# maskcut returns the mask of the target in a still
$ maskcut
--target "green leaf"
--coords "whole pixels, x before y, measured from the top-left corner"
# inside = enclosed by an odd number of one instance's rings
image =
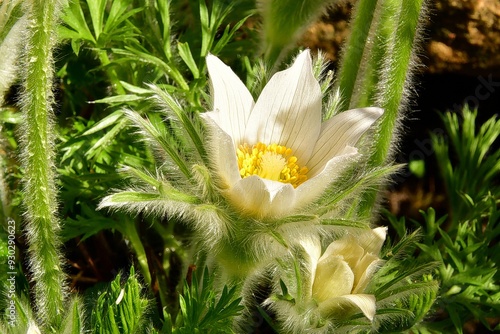
[[[230,25],[226,26],[224,32],[221,37],[213,48],[212,53],[215,54],[219,54],[233,38],[236,32],[247,20],[251,15],[249,15],[238,22],[231,28],[230,29]]]
[[[179,120],[189,136],[193,143],[201,158],[206,160],[206,153],[201,134],[198,127],[196,126],[195,122],[197,115],[191,117],[179,104],[172,95],[156,86],[150,85],[150,88],[155,92],[157,97],[159,101],[165,104],[174,114]]]
[[[139,128],[144,131],[145,135],[153,140],[172,160],[182,173],[184,175],[189,179],[192,175],[190,170],[184,157],[178,149],[176,140],[172,136],[172,131],[165,128],[163,123],[149,121],[144,119],[136,113],[132,112],[127,112],[127,115],[134,123]]]
[[[127,203],[135,203],[168,200],[183,202],[193,204],[197,203],[197,198],[184,194],[174,190],[168,191],[161,191],[161,193],[150,193],[142,192],[126,191],[120,192],[110,195],[106,197],[106,202],[107,206],[112,204]]]
[[[96,123],[89,129],[82,133],[80,136],[86,136],[100,131],[110,126],[115,125],[115,123],[123,117],[123,113],[120,111],[116,111],[111,114],[105,117]]]
[[[104,17],[107,0],[87,0],[88,7],[89,9],[93,27],[96,40],[99,40],[99,37],[102,32],[103,24]]]
[[[113,140],[123,128],[125,128],[127,124],[127,119],[121,118],[115,125],[90,148],[85,154],[89,159],[94,157],[107,147],[108,143],[113,141]]]
[[[229,289],[225,285],[218,298],[214,289],[214,276],[210,274],[206,267],[202,274],[194,272],[192,277],[192,281],[190,285],[185,282],[184,287],[183,294],[179,299],[180,306],[182,317],[180,323],[174,332],[185,333],[233,333],[232,328],[232,319],[240,313],[243,308],[240,304],[242,298],[237,298],[236,294],[238,290],[236,285]]]
[[[144,7],[134,8],[130,8],[132,1],[130,0],[114,0],[110,3],[112,3],[104,28],[104,32],[110,34],[120,26],[121,24],[132,16],[144,10]]]
[[[442,136],[432,135],[433,145],[446,188],[452,213],[453,211],[451,228],[457,228],[459,218],[464,220],[475,217],[476,212],[471,208],[475,207],[474,203],[480,202],[489,193],[498,194],[500,189],[494,181],[500,173],[500,150],[494,148],[494,143],[500,135],[500,121],[496,117],[492,117],[479,127],[476,124],[477,112],[466,108],[462,111],[461,120],[457,114],[447,113],[442,116],[449,140],[445,141]],[[456,155],[459,163],[452,164],[452,159]]]
[[[143,98],[143,97],[133,94],[127,94],[125,95],[118,95],[112,96],[97,100],[92,101],[89,103],[104,103],[109,104],[120,103],[124,103],[136,101],[144,99]]]
[[[139,95],[147,95],[151,94],[151,91],[147,89],[136,86],[129,83],[125,81],[120,81],[120,82],[124,88],[132,93]]]
[[[71,33],[69,29],[62,26],[59,27],[60,38],[65,38],[76,39],[80,38],[91,42],[93,44],[97,43],[89,28],[86,22],[84,14],[79,1],[69,1],[69,6],[65,10],[62,16],[62,19],[65,24],[78,34]]]
[[[80,306],[81,300],[77,297],[73,297],[70,301],[67,308],[68,312],[62,324],[60,332],[66,334],[71,334],[82,333],[84,332],[83,323],[84,318],[81,312]]]
[[[127,167],[122,171],[124,172],[132,177],[138,178],[139,179],[145,182],[150,185],[159,189],[161,186],[161,181],[160,181],[156,178],[145,172],[132,167]]]
[[[63,241],[67,241],[78,236],[82,236],[81,239],[82,241],[99,232],[106,229],[113,229],[117,228],[117,222],[113,220],[108,218],[104,218],[92,217],[88,219],[78,215],[75,219],[67,218],[64,224],[64,228],[61,234]]]
[[[82,37],[80,33],[67,27],[63,26],[59,26],[58,29],[58,35],[59,39],[65,40],[67,39],[71,40],[72,45],[74,44],[73,50],[77,56],[80,53],[78,52],[75,52],[75,48],[79,51],[79,48],[76,48],[77,44],[78,46],[77,40],[82,39]]]
[[[156,66],[163,71],[164,74],[176,82],[183,91],[189,91],[190,88],[188,84],[177,68],[165,62],[159,58],[155,56],[145,52],[137,50],[131,47],[127,47],[126,50],[118,49],[112,49],[113,52],[120,55],[127,56],[135,60],[146,63]]]
[[[180,56],[185,63],[188,67],[193,75],[194,79],[198,79],[200,75],[200,73],[197,65],[193,57],[188,43],[183,43],[179,42],[177,45],[179,53]]]
[[[419,178],[420,178],[424,177],[425,173],[425,161],[423,160],[412,160],[411,162],[410,160],[408,167],[409,169],[412,173],[413,174]]]
[[[122,285],[122,275],[118,274],[108,287],[102,292],[98,287],[94,287],[86,292],[87,298],[91,303],[88,307],[92,310],[90,313],[90,326],[94,333],[109,334],[123,334],[142,333],[145,324],[152,321],[148,311],[150,304],[149,300],[141,294],[142,288],[132,266],[128,277]]]
[[[119,203],[140,202],[144,202],[153,201],[161,199],[160,194],[154,193],[147,193],[137,192],[126,191],[118,193],[109,196],[109,201],[113,203]]]
[[[294,304],[295,302],[295,298],[291,295],[289,294],[288,289],[286,285],[283,281],[284,280],[280,279],[280,286],[282,291],[281,295],[277,295],[277,297],[278,299],[288,301]]]
[[[205,58],[208,54],[212,48],[218,29],[227,15],[228,15],[232,8],[231,5],[228,6],[224,9],[221,2],[212,2],[212,7],[210,12],[208,8],[205,0],[199,1],[200,13],[200,21],[202,30],[201,33],[202,42],[200,54],[200,58]]]

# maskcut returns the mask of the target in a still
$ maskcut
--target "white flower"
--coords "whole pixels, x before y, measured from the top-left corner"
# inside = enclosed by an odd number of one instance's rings
[[[359,153],[354,146],[359,139],[382,114],[383,110],[375,107],[356,109],[343,112],[322,123],[322,93],[318,82],[313,75],[311,58],[308,49],[299,55],[291,67],[274,75],[267,84],[256,103],[246,87],[231,69],[215,56],[207,55],[207,64],[212,86],[213,110],[203,115],[211,131],[210,154],[225,197],[237,208],[249,215],[261,218],[277,218],[294,213],[319,197]]]
[[[31,322],[29,323],[29,327],[27,331],[27,334],[41,334],[40,330],[39,329],[36,325],[35,323]]]
[[[273,278],[273,294],[264,302],[276,315],[277,319],[287,333],[330,333],[355,314],[362,312],[367,319],[372,323],[376,312],[376,297],[372,294],[367,293],[367,288],[377,270],[383,265],[383,261],[378,257],[386,236],[387,228],[381,227],[354,234],[349,234],[332,242],[323,252],[322,243],[319,236],[314,234],[305,235],[299,238],[289,254],[280,258],[275,268]]]
[[[361,310],[369,320],[373,320],[376,311],[375,296],[363,293],[375,272],[380,266],[382,261],[378,256],[386,237],[387,230],[384,226],[357,236],[350,235],[344,238],[332,242],[320,257],[321,247],[319,241],[307,244],[306,250],[310,257],[310,268],[312,276],[312,287],[311,296],[318,304],[318,311],[323,318],[333,317],[335,318],[350,313],[354,310]]]

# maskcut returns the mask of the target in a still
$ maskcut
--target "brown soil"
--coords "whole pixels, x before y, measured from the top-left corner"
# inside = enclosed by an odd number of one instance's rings
[[[451,72],[469,75],[500,75],[500,2],[496,0],[435,0],[429,2],[429,23],[426,29],[427,36],[422,59],[429,73],[444,73]],[[348,34],[348,22],[353,4],[356,0],[349,0],[331,8],[319,21],[311,26],[304,35],[301,44],[312,49],[320,49],[324,51],[329,59],[335,62],[338,58],[341,44]]]

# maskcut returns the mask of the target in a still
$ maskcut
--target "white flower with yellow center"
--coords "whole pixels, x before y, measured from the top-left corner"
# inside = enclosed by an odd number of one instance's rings
[[[237,208],[246,214],[259,218],[277,218],[292,214],[318,198],[327,186],[331,184],[359,153],[354,146],[363,134],[383,113],[382,109],[372,107],[345,111],[322,123],[322,95],[319,83],[313,75],[311,58],[308,49],[299,55],[291,67],[274,75],[267,84],[256,102],[249,91],[232,70],[214,55],[207,56],[207,64],[212,86],[213,110],[203,115],[211,131],[210,154],[225,197]]]

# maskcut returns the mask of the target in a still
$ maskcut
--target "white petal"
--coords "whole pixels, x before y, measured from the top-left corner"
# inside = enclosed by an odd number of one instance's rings
[[[36,324],[30,321],[28,331],[27,329],[27,334],[39,334],[41,333],[39,329],[36,325]]]
[[[318,261],[321,255],[321,243],[317,235],[313,234],[304,234],[302,233],[297,241],[297,243],[301,245],[307,254],[303,259],[304,265],[306,268],[306,272],[302,278],[304,291],[307,290],[307,295],[311,297],[313,293],[312,291],[315,278]]]
[[[364,249],[357,243],[355,239],[350,236],[337,240],[333,241],[327,248],[320,259],[320,261],[325,258],[333,256],[341,256],[344,260],[353,270],[354,274],[356,274],[355,268],[356,268],[358,264],[360,259],[364,257],[365,253]],[[364,266],[363,270],[366,268]]]
[[[289,184],[263,179],[254,175],[239,180],[233,187],[226,192],[228,198],[233,205],[247,214],[261,219],[270,217],[279,218],[288,214],[293,211],[296,202],[295,189]]]
[[[312,234],[308,235],[301,235],[301,238],[297,240],[297,243],[301,245],[310,257],[310,262],[314,264],[314,268],[316,268],[317,263],[321,256],[321,243],[317,236],[318,235]]]
[[[219,128],[221,128],[220,124],[221,122],[220,117],[220,113],[218,112],[205,112],[200,115],[203,117],[207,117],[211,119]]]
[[[379,259],[371,254],[367,254],[365,259],[362,260],[363,266],[367,268],[364,271],[361,275],[355,273],[355,279],[354,288],[352,292],[354,294],[359,293],[364,291],[370,282],[371,279],[375,273],[382,265],[384,261]],[[365,265],[369,262],[368,266]]]
[[[297,201],[301,207],[308,205],[319,197],[329,185],[337,179],[341,174],[355,159],[359,155],[354,147],[348,147],[338,156],[334,157],[326,163],[323,170],[318,174],[314,176],[311,172],[307,174],[312,177],[296,188],[297,192]]]
[[[376,311],[376,301],[375,296],[366,294],[353,294],[334,298],[326,301],[319,305],[319,310],[323,317],[343,318],[352,315],[357,309],[361,310],[366,317],[371,321],[372,321]]]
[[[354,146],[360,138],[369,128],[383,113],[383,109],[372,107],[367,108],[353,109],[341,113],[333,117],[329,120],[323,123],[320,136],[314,148],[314,151],[307,165],[311,173],[315,174],[320,171],[324,164],[333,157],[337,155],[347,146]]]
[[[211,82],[213,103],[213,111],[220,114],[217,121],[221,128],[232,137],[236,146],[240,144],[246,127],[247,121],[254,104],[253,98],[247,88],[234,72],[218,58],[209,54],[206,58],[207,66]]]
[[[366,252],[378,255],[385,241],[387,233],[387,227],[379,227],[372,230],[366,232],[360,236],[359,241],[362,246],[366,251]]]
[[[217,117],[217,114],[210,112],[201,114],[201,116],[207,126],[209,133],[209,156],[215,170],[219,179],[219,186],[223,189],[232,187],[237,181],[242,180],[239,171],[235,147],[232,138],[215,123],[213,117]]]
[[[254,144],[260,141],[266,144],[277,144],[286,146],[292,149],[294,154],[301,165],[308,161],[319,135],[321,127],[321,102],[322,96],[320,87],[312,72],[312,63],[308,49],[299,55],[292,66],[288,69],[277,73],[273,76],[263,90],[254,107],[249,118],[245,135],[245,140],[250,144]]]
[[[354,283],[354,275],[349,265],[338,256],[330,256],[319,260],[317,267],[313,287],[313,298],[319,303],[320,303],[329,299],[345,295],[351,293]]]

